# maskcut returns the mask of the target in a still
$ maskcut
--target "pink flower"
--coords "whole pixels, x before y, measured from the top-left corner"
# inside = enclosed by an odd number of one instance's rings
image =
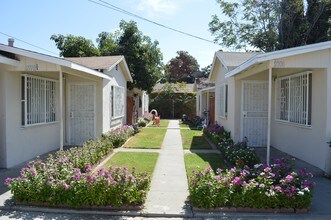
[[[239,177],[235,177],[232,182],[233,184],[238,185],[242,184],[242,182],[240,178]]]
[[[4,185],[8,185],[7,186],[11,183],[12,179],[8,177],[9,178],[6,178]]]
[[[293,180],[293,176],[289,175],[288,175],[284,178],[288,181],[291,182]]]
[[[215,178],[218,182],[221,178],[220,175],[216,175]]]
[[[210,166],[208,167],[206,167],[205,171],[208,172],[210,172],[212,169]]]
[[[91,165],[89,164],[87,164],[85,168],[86,172],[92,171],[91,170]]]

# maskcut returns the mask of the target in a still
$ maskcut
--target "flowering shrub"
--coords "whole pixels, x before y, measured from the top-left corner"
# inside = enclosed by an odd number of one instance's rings
[[[216,144],[222,153],[225,159],[232,164],[241,167],[245,165],[252,166],[260,161],[254,150],[251,148],[247,147],[247,144],[243,142],[234,144],[234,142],[231,138],[230,132],[225,131],[224,127],[217,124],[213,124],[207,126],[203,131],[206,136],[215,144]]]
[[[136,173],[134,169],[131,174],[127,168],[110,167],[108,170],[102,168],[96,173],[90,172],[91,166],[87,165],[85,169],[87,172],[83,172],[78,168],[74,168],[73,164],[67,161],[63,162],[64,158],[54,158],[50,156],[46,162],[37,160],[28,164],[27,168],[22,169],[20,177],[12,179],[7,178],[5,183],[11,190],[15,199],[20,202],[34,203],[48,205],[63,205],[71,207],[76,207],[96,205],[100,206],[109,205],[113,206],[130,205],[138,205],[143,203],[146,196],[146,192],[149,188],[150,178],[146,173]]]
[[[135,131],[133,127],[131,126],[126,125],[119,127],[115,128],[108,132],[103,134],[103,137],[106,139],[110,140],[115,148],[122,146],[125,142],[130,136],[134,135]]]
[[[259,164],[252,168],[245,167],[243,168],[234,168],[224,171],[218,168],[216,175],[209,166],[203,171],[193,171],[193,175],[189,182],[190,199],[194,207],[205,208],[212,208],[229,206],[234,207],[267,208],[307,208],[311,205],[312,199],[314,182],[310,182],[309,178],[312,178],[312,174],[308,172],[304,169],[298,172],[294,172],[289,169],[285,163],[276,163],[270,166]]]
[[[128,168],[110,168],[109,170],[101,169],[95,174],[91,172],[92,166],[97,163],[113,149],[113,145],[118,146],[134,133],[134,128],[131,126],[123,126],[103,135],[101,139],[93,141],[87,141],[83,147],[75,147],[65,151],[57,151],[54,156],[50,154],[45,162],[38,159],[29,163],[27,167],[22,169],[19,177],[13,179],[7,178],[5,183],[11,190],[16,200],[21,202],[56,205],[64,205],[74,207],[93,205],[110,205],[115,206],[140,204],[144,201],[150,181],[149,176],[145,173],[128,172]]]
[[[198,116],[194,116],[190,115],[186,121],[185,123],[189,125],[191,127],[196,128],[200,126],[202,126],[202,122],[203,120],[202,118]]]
[[[93,141],[91,140],[86,142],[83,147],[74,147],[64,151],[57,151],[55,154],[55,161],[60,161],[60,163],[68,163],[72,164],[74,168],[78,168],[82,170],[83,171],[85,171],[85,167],[89,164],[95,164],[105,156],[113,150],[113,145],[111,141],[109,139],[101,138],[101,139]],[[49,159],[52,160],[52,156],[50,154]]]
[[[145,119],[141,118],[139,118],[137,123],[138,127],[145,127],[147,125],[147,121]]]
[[[252,166],[260,162],[260,160],[253,148],[248,148],[246,144],[247,143],[241,142],[243,143],[237,143],[233,145],[223,147],[219,147],[223,155],[228,162],[239,167],[243,167],[244,165],[251,166]]]

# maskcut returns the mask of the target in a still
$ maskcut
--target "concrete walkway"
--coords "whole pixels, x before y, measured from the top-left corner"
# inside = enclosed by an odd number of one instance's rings
[[[143,212],[153,216],[164,214],[171,215],[177,215],[182,214],[186,216],[191,214],[191,209],[187,204],[189,194],[188,189],[188,185],[184,161],[184,152],[182,147],[182,143],[179,125],[178,124],[178,120],[170,120],[167,131],[165,135],[159,156],[151,182],[151,188],[147,196],[147,200]]]

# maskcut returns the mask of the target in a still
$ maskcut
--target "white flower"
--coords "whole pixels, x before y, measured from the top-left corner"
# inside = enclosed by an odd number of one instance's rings
[[[298,194],[298,195],[303,196],[304,194],[304,192],[303,191],[299,191]]]

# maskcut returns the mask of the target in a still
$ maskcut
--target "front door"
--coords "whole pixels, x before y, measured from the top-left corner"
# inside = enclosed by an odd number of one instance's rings
[[[95,139],[95,84],[69,84],[69,143],[72,145],[83,145],[83,143],[90,139]]]
[[[248,142],[248,146],[255,147],[265,147],[267,144],[267,134],[268,112],[268,82],[264,81],[244,81],[242,85],[242,130],[241,134],[242,140],[246,139]]]

